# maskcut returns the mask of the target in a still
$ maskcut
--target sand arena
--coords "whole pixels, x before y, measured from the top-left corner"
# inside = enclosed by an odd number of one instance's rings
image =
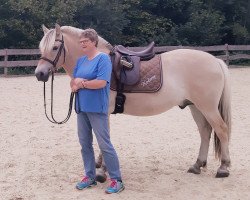
[[[111,116],[111,137],[120,159],[121,169],[126,188],[120,195],[108,195],[104,193],[107,183],[99,184],[94,188],[78,192],[75,188],[75,184],[81,177],[83,173],[83,168],[78,140],[76,132],[76,118],[74,112],[68,123],[64,125],[53,125],[45,119],[43,104],[43,83],[36,81],[34,76],[24,77],[0,78],[0,188],[0,199],[7,200],[71,200],[76,199],[97,200],[106,199],[135,200],[200,199],[237,199],[244,200],[250,199],[250,84],[250,68],[230,68],[232,91],[232,136],[230,144],[230,152],[232,164],[230,177],[223,179],[214,179],[219,162],[214,159],[212,139],[209,153],[207,170],[198,175],[186,173],[187,169],[195,162],[198,153],[200,141],[199,133],[188,108],[181,110],[176,107],[163,114],[151,117],[138,117],[122,115]],[[70,90],[68,76],[57,76],[55,82],[55,108],[56,118],[59,120],[66,116]],[[95,140],[94,145],[97,154],[97,145]]]

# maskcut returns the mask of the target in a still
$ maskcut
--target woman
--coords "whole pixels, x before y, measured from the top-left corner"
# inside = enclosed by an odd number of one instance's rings
[[[98,41],[98,36],[95,30],[91,29],[86,29],[82,34],[80,38],[80,43],[84,56],[78,59],[73,75],[74,77],[71,81],[71,87],[73,92],[78,91],[77,106],[80,112],[77,115],[78,134],[80,143],[82,148],[81,151],[84,164],[85,175],[81,181],[77,183],[76,188],[80,190],[93,186],[97,184],[95,180],[96,175],[94,153],[92,144],[93,140],[92,130],[95,133],[99,147],[102,152],[111,181],[111,183],[106,190],[106,193],[117,193],[123,190],[124,186],[122,182],[118,157],[114,148],[110,140],[109,132],[108,117],[109,93],[112,65],[109,56],[98,51],[97,47]]]

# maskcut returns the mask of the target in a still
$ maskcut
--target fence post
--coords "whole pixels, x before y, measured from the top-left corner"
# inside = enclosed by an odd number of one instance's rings
[[[4,60],[5,64],[4,71],[4,76],[6,77],[8,74],[8,68],[6,67],[7,65],[8,58],[7,49],[3,49],[5,50],[5,55]]]
[[[225,45],[226,60],[226,63],[229,67],[229,47],[228,46],[230,45],[226,44]]]

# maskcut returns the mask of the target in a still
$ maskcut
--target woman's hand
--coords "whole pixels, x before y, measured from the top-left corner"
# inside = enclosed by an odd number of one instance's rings
[[[87,79],[79,78],[75,78],[74,81],[75,86],[76,85],[78,89],[83,88],[83,86],[82,82],[87,81]]]
[[[83,88],[83,84],[82,83],[83,81],[87,81],[87,79],[79,78],[74,78],[73,80],[72,78],[70,84],[72,92],[76,92],[80,89]]]
[[[73,92],[77,92],[78,89],[75,83],[75,79],[73,77],[70,82],[71,91]]]
[[[72,78],[70,82],[70,87],[72,88],[74,84],[74,78]]]

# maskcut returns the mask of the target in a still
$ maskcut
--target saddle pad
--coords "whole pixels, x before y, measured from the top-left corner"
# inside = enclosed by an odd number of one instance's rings
[[[124,85],[123,93],[151,93],[159,91],[162,85],[162,72],[161,55],[156,55],[155,57],[148,61],[141,61],[140,64],[140,80],[137,84],[130,86],[132,85]],[[117,86],[116,85],[116,78],[114,74],[112,72],[111,83],[111,87],[110,85],[111,90],[116,91]]]

